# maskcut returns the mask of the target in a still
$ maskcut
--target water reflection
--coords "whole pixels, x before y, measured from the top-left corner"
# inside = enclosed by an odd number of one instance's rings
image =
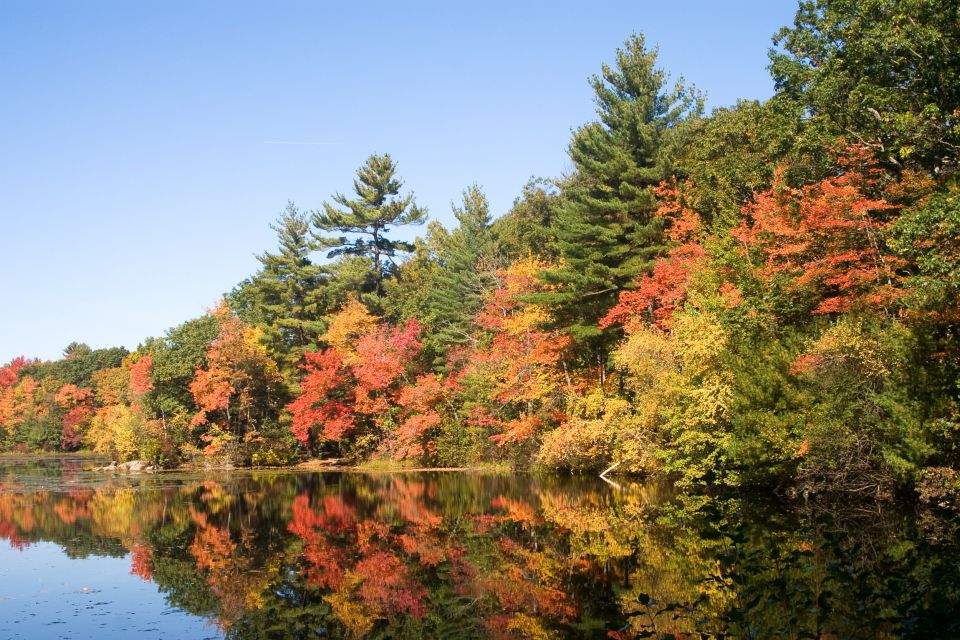
[[[960,605],[960,562],[956,522],[926,514],[816,510],[735,499],[677,496],[665,485],[624,484],[619,490],[592,480],[461,474],[325,474],[253,473],[217,476],[158,476],[107,480],[83,471],[83,462],[69,461],[33,466],[7,464],[0,472],[0,536],[27,555],[38,541],[56,542],[71,557],[127,557],[132,575],[155,584],[167,604],[211,621],[216,632],[229,638],[476,638],[646,637],[813,638],[954,637],[960,635],[955,613]]]

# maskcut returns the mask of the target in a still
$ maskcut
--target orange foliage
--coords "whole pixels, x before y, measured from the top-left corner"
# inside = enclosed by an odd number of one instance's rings
[[[153,359],[149,354],[142,356],[130,365],[129,372],[129,388],[131,393],[138,397],[142,396],[148,393],[153,389],[152,373]]]
[[[317,427],[320,427],[322,438],[334,440],[341,439],[352,433],[355,427],[355,417],[353,409],[354,392],[350,385],[350,377],[336,349],[330,348],[324,351],[305,354],[304,375],[301,381],[301,394],[286,407],[292,414],[292,433],[302,444],[309,444]]]
[[[469,419],[478,426],[482,421],[502,432],[490,437],[497,444],[524,443],[530,440],[544,423],[557,421],[556,405],[562,398],[565,382],[561,367],[562,357],[571,344],[570,337],[558,331],[543,328],[551,319],[545,308],[527,301],[528,296],[549,289],[536,278],[538,273],[549,268],[548,264],[537,258],[526,258],[498,272],[499,284],[491,293],[477,318],[478,325],[491,333],[489,345],[470,354],[463,376],[473,374],[494,382],[490,409],[477,408]],[[497,414],[505,416],[502,421]]]
[[[384,449],[392,450],[393,459],[417,458],[425,455],[429,446],[428,436],[441,424],[442,418],[437,409],[446,396],[448,389],[436,375],[427,374],[419,377],[414,384],[402,388],[397,399],[397,403],[401,409],[399,426],[392,435],[392,439],[385,444]]]
[[[620,293],[618,304],[611,308],[599,324],[603,329],[620,323],[628,333],[641,322],[647,322],[660,329],[669,328],[673,314],[682,307],[687,298],[691,276],[706,263],[707,255],[699,240],[702,231],[702,223],[698,214],[686,204],[676,183],[663,183],[655,190],[660,203],[656,215],[668,222],[667,234],[674,244],[666,256],[657,260],[651,273],[643,276],[635,283],[635,288]],[[735,293],[728,288],[727,294]]]
[[[260,335],[258,330],[243,323],[224,303],[213,312],[219,321],[219,333],[207,352],[207,368],[198,369],[190,386],[198,411],[190,422],[194,428],[209,424],[213,427],[205,437],[211,444],[205,452],[215,453],[217,441],[225,434],[242,434],[256,427],[257,417],[262,414],[272,389],[281,379],[275,362],[270,359],[265,348],[259,341]],[[142,378],[143,371],[137,374]]]
[[[377,414],[386,410],[393,394],[389,393],[391,386],[398,382],[412,359],[422,349],[422,343],[418,338],[422,328],[414,318],[399,327],[379,326],[359,338],[356,349],[356,362],[352,368],[354,377],[357,381],[357,397],[358,411],[369,414]]]
[[[0,391],[14,385],[17,381],[20,370],[32,362],[21,355],[0,368]]]
[[[314,511],[310,506],[309,496],[304,494],[297,497],[292,504],[293,517],[287,529],[304,540],[303,557],[307,564],[305,574],[309,584],[322,588],[337,588],[344,576],[346,557],[342,549],[331,542],[328,536],[337,535],[355,526],[355,512],[343,502],[341,496],[329,496],[325,498],[323,512]]]
[[[400,615],[407,615],[420,620],[427,613],[424,601],[427,594],[425,588],[413,579],[408,568],[396,555],[383,551],[378,551],[360,560],[354,569],[354,574],[363,580],[356,592],[365,603],[384,617]]]
[[[305,354],[304,375],[301,381],[301,394],[287,406],[293,417],[291,431],[302,444],[309,444],[319,436],[329,440],[340,440],[354,433],[363,423],[379,424],[387,413],[396,405],[412,361],[423,347],[419,337],[422,328],[415,319],[400,326],[358,324],[355,320],[341,321],[339,316],[346,314],[353,316],[359,313],[354,306],[348,305],[334,320],[332,326],[338,326],[341,334],[354,338],[355,345],[332,346],[322,351]],[[372,318],[367,314],[362,318]]]
[[[131,567],[130,574],[139,576],[143,581],[147,582],[151,581],[153,575],[151,566],[153,549],[145,544],[136,543],[131,550]]]
[[[67,412],[63,419],[62,441],[61,445],[63,449],[68,450],[75,448],[80,444],[82,427],[86,425],[93,416],[94,412],[93,405],[93,393],[90,389],[78,387],[72,384],[67,384],[60,389],[55,398],[56,403]]]
[[[768,280],[776,276],[788,276],[796,289],[812,292],[820,299],[813,312],[822,314],[844,312],[855,306],[884,307],[897,297],[893,284],[893,273],[900,263],[882,244],[881,233],[894,221],[898,207],[881,198],[871,198],[866,193],[875,189],[877,170],[870,167],[870,158],[862,149],[852,148],[841,162],[843,173],[800,189],[793,189],[785,184],[783,171],[778,171],[771,189],[756,195],[754,201],[744,208],[745,219],[731,232],[743,245],[748,258],[757,264],[760,276]]]

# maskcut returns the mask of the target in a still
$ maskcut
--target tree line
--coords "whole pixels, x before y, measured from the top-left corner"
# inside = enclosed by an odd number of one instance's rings
[[[428,221],[388,154],[369,156],[350,188],[310,211],[290,203],[274,225],[278,247],[259,256],[260,270],[226,294],[214,310],[144,342],[133,352],[72,344],[55,363],[17,359],[0,369],[0,444],[4,449],[88,449],[120,458],[144,457],[166,465],[204,456],[246,464],[286,464],[306,456],[404,460],[443,466],[493,462],[577,472],[598,471],[615,464],[629,473],[669,473],[689,484],[760,485],[887,495],[912,488],[929,497],[958,491],[960,408],[960,187],[956,172],[960,147],[960,8],[945,0],[820,0],[800,3],[794,22],[777,33],[769,56],[775,96],[706,112],[698,89],[667,74],[641,35],[631,36],[590,81],[596,101],[596,120],[574,130],[568,151],[574,169],[566,176],[529,181],[508,212],[494,219],[481,188],[469,185],[453,212],[458,225],[450,230],[433,220],[413,243],[396,239],[396,229]]]

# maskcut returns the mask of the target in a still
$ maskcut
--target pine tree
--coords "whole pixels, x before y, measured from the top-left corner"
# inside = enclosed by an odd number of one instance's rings
[[[279,247],[276,253],[267,252],[256,257],[262,265],[261,270],[242,287],[252,306],[254,317],[274,333],[275,350],[299,358],[303,351],[316,346],[316,339],[323,329],[321,318],[326,310],[322,296],[325,277],[321,266],[313,263],[309,256],[316,248],[316,243],[311,236],[309,220],[291,201],[283,213],[271,227],[277,234]]]
[[[396,175],[396,165],[389,154],[370,156],[363,167],[358,170],[354,184],[355,200],[338,193],[333,198],[335,204],[324,202],[322,210],[313,212],[312,223],[321,233],[316,235],[319,248],[329,248],[328,258],[349,255],[369,257],[372,261],[377,291],[381,292],[383,279],[393,271],[397,254],[412,251],[412,243],[388,239],[391,226],[418,225],[426,221],[427,211],[416,205],[413,194],[399,196],[403,183]],[[321,235],[332,231],[359,236],[351,240],[348,236],[328,237]]]
[[[546,281],[558,288],[538,297],[552,308],[558,323],[580,342],[602,335],[597,322],[615,302],[619,291],[630,286],[642,274],[650,269],[655,258],[665,250],[660,219],[655,218],[655,186],[672,175],[672,160],[683,141],[687,122],[701,114],[703,102],[697,91],[683,87],[682,79],[669,89],[667,74],[656,66],[657,51],[646,49],[642,35],[633,35],[616,54],[616,68],[603,65],[601,74],[590,79],[596,95],[598,120],[575,130],[568,152],[577,170],[563,186],[563,200],[557,219],[558,245],[562,259],[561,267],[543,274]]]
[[[475,317],[482,305],[485,293],[494,286],[491,270],[482,268],[481,262],[492,260],[491,218],[487,199],[478,186],[474,185],[463,192],[463,203],[461,207],[453,206],[453,212],[460,225],[445,240],[438,256],[441,265],[430,293],[428,304],[429,313],[428,322],[438,352],[441,356],[450,346],[466,343],[470,337],[470,331]]]

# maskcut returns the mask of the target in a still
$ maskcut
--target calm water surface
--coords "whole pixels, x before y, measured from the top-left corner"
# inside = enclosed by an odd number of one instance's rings
[[[0,638],[568,638],[960,638],[960,555],[957,518],[926,512],[906,512],[872,505],[816,506],[755,499],[680,496],[663,484],[606,484],[599,480],[452,473],[388,474],[271,472],[110,478],[84,470],[93,463],[69,458],[34,461],[0,459]]]

